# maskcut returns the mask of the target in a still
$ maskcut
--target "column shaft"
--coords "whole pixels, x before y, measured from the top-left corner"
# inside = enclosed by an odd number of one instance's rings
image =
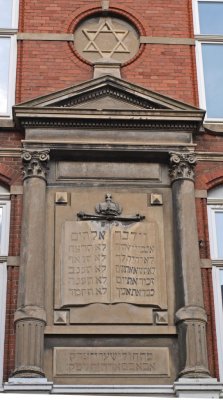
[[[26,151],[23,153],[24,171],[24,184],[23,213],[20,264],[18,307],[15,315],[16,333],[16,363],[13,375],[16,377],[39,377],[44,376],[43,365],[44,335],[44,330],[46,319],[45,311],[44,290],[45,284],[44,280],[45,270],[44,260],[45,256],[45,219],[46,197],[46,163],[49,158],[48,151]]]
[[[194,188],[194,184],[193,180],[196,161],[195,155],[190,153],[173,153],[170,159],[171,164],[170,173],[172,180],[172,189],[174,213],[175,255],[176,264],[175,269],[177,307],[176,320],[179,336],[180,366],[180,371],[179,375],[190,378],[205,377],[209,377],[207,353],[206,334],[206,313],[203,307],[203,297],[200,264],[197,229]]]

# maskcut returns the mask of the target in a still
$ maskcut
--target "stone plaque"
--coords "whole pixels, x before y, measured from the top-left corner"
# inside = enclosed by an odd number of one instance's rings
[[[160,241],[158,235],[158,227],[156,222],[140,222],[128,224],[123,224],[119,222],[85,221],[66,221],[63,226],[62,233],[61,274],[61,283],[62,305],[81,305],[93,303],[130,303],[140,305],[154,305],[162,307],[161,301],[162,281],[161,277],[162,265],[159,248]]]
[[[159,164],[151,163],[150,164],[146,163],[133,164],[129,163],[116,163],[108,162],[110,163],[84,162],[61,161],[57,163],[56,170],[56,179],[60,180],[93,179],[114,179],[114,177],[119,180],[127,181],[133,179],[150,181],[157,182],[161,182],[162,178],[161,173],[161,169]]]
[[[122,376],[120,375],[161,376],[169,376],[169,349],[164,347],[160,348],[152,347],[93,347],[62,347],[60,348],[54,348],[54,376],[61,376],[100,375],[115,375]]]

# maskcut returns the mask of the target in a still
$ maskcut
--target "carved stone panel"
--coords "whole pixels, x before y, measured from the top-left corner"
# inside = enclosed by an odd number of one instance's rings
[[[84,59],[93,63],[100,60],[106,62],[117,61],[121,63],[128,61],[135,56],[138,51],[140,43],[139,42],[139,35],[136,29],[132,24],[121,18],[105,17],[92,17],[87,19],[78,26],[74,34],[74,45],[77,52]]]
[[[123,224],[119,222],[108,223],[99,221],[66,221],[63,226],[62,235],[61,276],[62,305],[77,305],[95,303],[128,303],[145,305],[146,304],[162,306],[160,297],[161,289],[159,277],[159,272],[162,267],[159,256],[159,244],[157,226],[155,222]]]
[[[169,266],[168,250],[165,249],[163,215],[163,206],[151,205],[150,201],[151,193],[137,193],[113,192],[109,194],[103,189],[94,189],[88,193],[82,189],[68,194],[68,204],[56,204],[55,267],[55,273],[54,310],[69,309],[69,324],[148,324],[153,325],[155,321],[153,310],[167,310],[167,283],[166,262]]]
[[[165,347],[161,348],[151,347],[93,347],[95,348],[89,347],[64,347],[60,348],[54,348],[54,376],[62,376],[69,377],[73,376],[96,375],[104,376],[108,375],[143,376],[169,376],[170,372],[169,359],[169,350]]]

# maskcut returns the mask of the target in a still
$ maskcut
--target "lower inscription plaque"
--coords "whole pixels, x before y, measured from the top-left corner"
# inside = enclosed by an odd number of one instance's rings
[[[54,348],[54,376],[58,376],[93,375],[122,375],[169,376],[169,348],[144,347],[130,347],[126,348],[120,347],[99,347],[95,348],[89,347],[74,347],[70,348],[66,347]]]

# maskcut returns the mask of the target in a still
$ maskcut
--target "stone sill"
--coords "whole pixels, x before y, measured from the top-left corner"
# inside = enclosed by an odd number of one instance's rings
[[[4,118],[0,118],[0,128],[14,128],[15,126],[15,124],[13,120],[11,119]]]
[[[204,129],[206,129],[212,132],[223,133],[223,122],[205,122],[203,125]]]
[[[48,381],[44,378],[10,378],[8,382],[3,386],[4,393],[30,393],[63,394],[79,394],[92,395],[96,394],[105,395],[140,395],[161,398],[174,398],[178,397],[197,398],[221,398],[223,391],[223,383],[217,382],[217,380],[212,378],[208,379],[188,379],[184,378],[177,381],[172,385],[86,385],[64,385],[54,384]]]

